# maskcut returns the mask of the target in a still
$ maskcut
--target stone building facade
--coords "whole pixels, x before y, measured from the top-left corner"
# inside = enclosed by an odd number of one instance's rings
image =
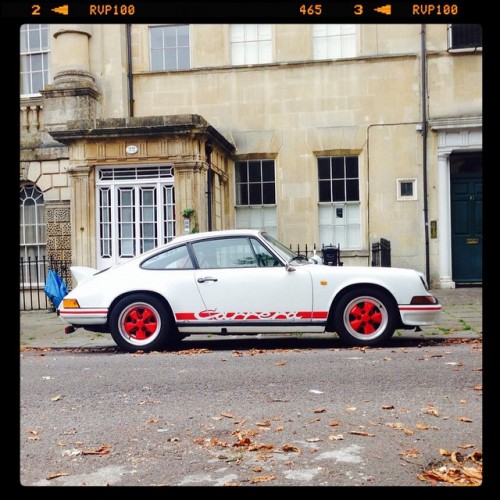
[[[287,245],[340,245],[344,265],[371,265],[371,244],[383,238],[391,242],[392,266],[411,267],[426,273],[433,287],[449,288],[461,283],[481,282],[482,124],[482,43],[476,27],[464,31],[461,25],[339,25],[285,24],[263,25],[197,24],[187,25],[47,24],[50,61],[47,80],[39,92],[21,95],[21,185],[34,185],[44,194],[47,254],[82,265],[100,268],[117,263],[188,230],[209,230],[239,227],[264,227]],[[462,189],[475,191],[464,195],[475,199],[472,207],[462,200]],[[180,214],[195,211],[188,228]],[[475,216],[475,226],[467,228],[464,220]],[[464,270],[473,261],[474,272],[470,276]],[[454,34],[469,33],[461,43]]]

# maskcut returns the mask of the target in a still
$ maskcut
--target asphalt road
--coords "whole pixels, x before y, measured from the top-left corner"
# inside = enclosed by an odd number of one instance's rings
[[[477,473],[477,463],[468,460],[479,456],[483,449],[482,344],[480,336],[413,336],[405,334],[381,349],[342,348],[337,338],[288,338],[201,340],[185,342],[184,351],[142,354],[124,354],[113,347],[48,349],[22,349],[20,368],[20,486],[167,486],[174,487],[207,486],[416,486],[449,486],[445,480],[430,481],[429,470],[448,478],[458,456]]]

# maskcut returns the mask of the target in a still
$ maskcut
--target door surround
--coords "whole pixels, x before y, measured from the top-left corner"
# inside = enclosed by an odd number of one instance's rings
[[[452,278],[452,255],[451,232],[451,202],[450,179],[450,156],[452,152],[482,151],[482,117],[474,117],[476,118],[447,119],[431,121],[431,130],[438,133],[438,190],[439,236],[438,240],[439,258],[439,279],[438,288],[447,289],[455,288],[455,283]]]

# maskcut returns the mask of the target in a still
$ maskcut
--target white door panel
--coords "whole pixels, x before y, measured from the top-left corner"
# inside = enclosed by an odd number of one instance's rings
[[[312,307],[312,301],[311,278],[309,272],[299,267],[293,272],[288,272],[285,267],[265,268],[215,269],[199,269],[195,273],[198,289],[207,309],[217,313],[217,320],[279,320],[302,321],[311,319]]]

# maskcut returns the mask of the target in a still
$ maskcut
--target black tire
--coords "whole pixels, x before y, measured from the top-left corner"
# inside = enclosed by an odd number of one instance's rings
[[[349,291],[341,298],[333,311],[334,317],[335,330],[343,343],[350,346],[371,347],[383,345],[392,337],[399,322],[399,312],[393,299],[388,293],[374,288],[365,287]]]
[[[172,317],[169,311],[162,301],[155,297],[145,294],[134,294],[121,299],[113,308],[110,317],[110,330],[113,338],[118,347],[128,352],[162,350],[168,347],[174,347],[180,339]]]

